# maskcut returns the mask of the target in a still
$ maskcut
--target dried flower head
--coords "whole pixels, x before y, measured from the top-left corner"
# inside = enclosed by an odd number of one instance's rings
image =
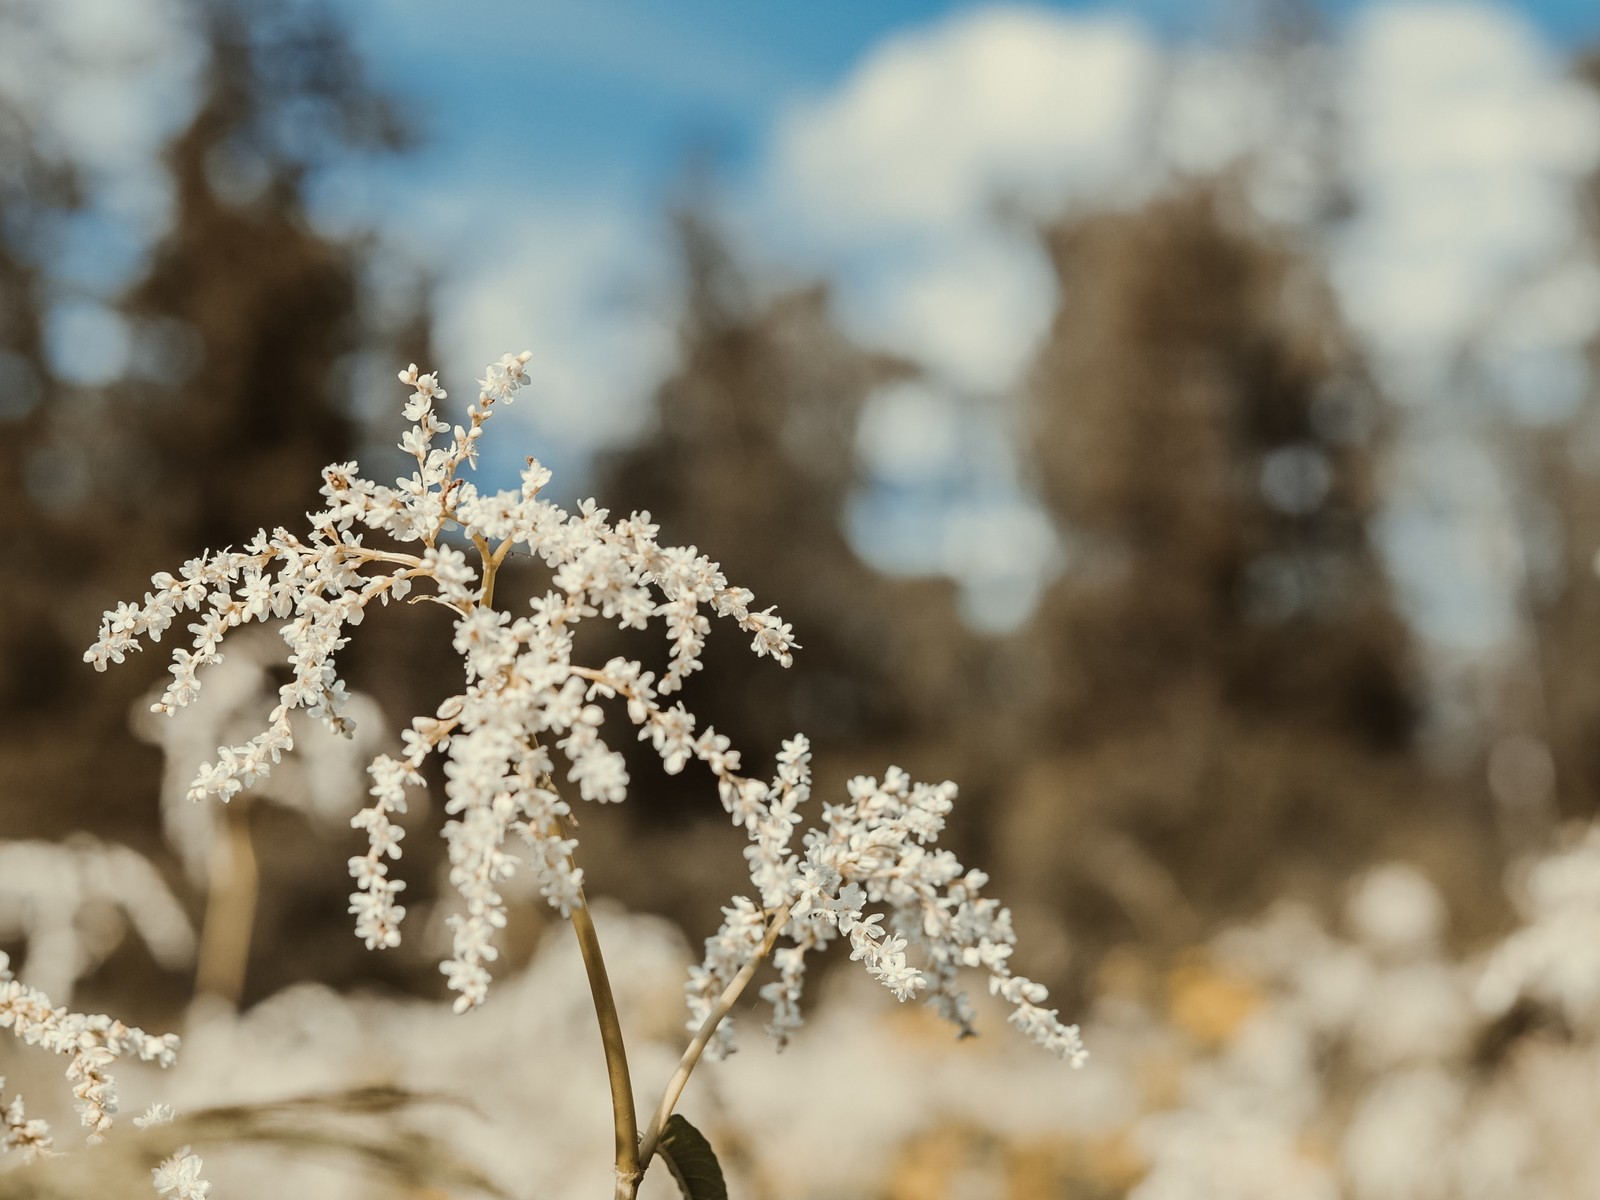
[[[11,973],[9,955],[0,951],[0,1029],[8,1029],[23,1042],[69,1057],[66,1076],[78,1101],[77,1108],[92,1141],[99,1140],[110,1127],[118,1110],[115,1083],[107,1068],[119,1057],[132,1056],[165,1068],[174,1063],[179,1040],[173,1035],[154,1036],[104,1015],[85,1015],[54,1006],[47,995],[16,980]],[[49,1146],[49,1132],[42,1122],[25,1122],[19,1100],[5,1110],[6,1144],[30,1145],[35,1150]]]
[[[192,1153],[187,1145],[152,1169],[152,1183],[159,1195],[177,1200],[207,1200],[211,1193],[211,1184],[202,1177],[203,1163],[200,1157]]]
[[[460,896],[451,957],[442,964],[460,1012],[483,1003],[507,910],[500,890],[519,868],[531,872],[541,894],[565,916],[584,904],[568,802],[556,789],[558,772],[585,803],[616,803],[630,784],[623,758],[606,742],[604,699],[621,699],[638,738],[650,742],[670,774],[697,760],[711,770],[723,808],[751,839],[746,852],[758,901],[737,897],[688,985],[692,1024],[716,1030],[716,1050],[731,1048],[721,998],[774,950],[780,978],[764,991],[775,1007],[772,1030],[780,1042],[797,1024],[806,953],[842,936],[869,973],[902,999],[923,994],[965,1034],[972,1008],[953,982],[960,967],[979,967],[1014,1010],[1011,1020],[1037,1041],[1076,1063],[1084,1057],[1076,1028],[1059,1023],[1043,987],[1008,971],[1014,937],[1008,910],[981,894],[987,878],[935,846],[957,789],[913,783],[900,769],[852,782],[847,802],[823,807],[823,824],[792,840],[810,790],[809,744],[800,736],[784,744],[771,783],[745,775],[739,750],[672,697],[698,667],[713,615],[734,621],[750,638],[752,651],[789,666],[797,645],[790,627],[693,547],[662,546],[647,511],[614,521],[590,499],[570,512],[540,497],[551,473],[530,457],[515,489],[483,494],[459,472],[475,464],[484,424],[527,383],[525,352],[490,365],[464,426],[447,427],[435,407],[446,395],[435,377],[410,366],[399,378],[412,389],[401,447],[415,458],[417,469],[391,487],[364,479],[353,462],[323,471],[323,507],[306,535],[261,531],[241,549],[203,554],[174,575],[158,574],[143,601],[109,611],[87,659],[99,669],[165,634],[184,613],[192,640],[173,652],[172,680],[152,710],[168,714],[193,702],[201,690],[200,668],[220,662],[223,636],[248,621],[280,620],[294,677],[281,688],[266,730],[242,745],[224,746],[193,780],[190,796],[228,799],[261,780],[294,744],[289,713],[302,708],[337,732],[348,732],[346,689],[334,661],[370,605],[411,598],[437,602],[455,613],[454,646],[465,667],[463,689],[401,733],[402,753],[377,757],[369,768],[372,802],[351,821],[367,835],[368,851],[350,859],[356,932],[372,949],[398,945],[404,912],[390,866],[401,857],[403,831],[395,821],[430,754],[443,756],[451,883]],[[576,631],[590,617],[638,630],[658,622],[669,644],[660,675],[625,657],[587,664],[577,656]],[[497,571],[512,551],[530,554],[549,570],[549,587],[513,610],[495,597]]]
[[[21,1096],[14,1096],[8,1103],[3,1100],[5,1078],[0,1075],[0,1152],[17,1152],[24,1162],[52,1153],[53,1141],[48,1124],[42,1120],[27,1118]]]

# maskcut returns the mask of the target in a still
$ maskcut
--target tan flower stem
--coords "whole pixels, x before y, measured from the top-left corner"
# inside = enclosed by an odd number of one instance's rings
[[[482,588],[479,606],[486,608],[492,607],[497,570],[501,560],[500,556],[490,549],[488,541],[480,534],[473,534],[473,541],[479,553],[483,568],[481,577],[482,581]]]
[[[731,1010],[771,951],[790,914],[786,907],[772,921],[758,950],[724,989],[705,1017],[668,1082],[639,1147],[639,1161],[647,1168],[690,1075],[701,1058],[718,1026]],[[625,1196],[619,1191],[619,1200],[631,1200],[635,1193],[631,1190]]]
[[[606,1061],[613,1109],[615,1144],[616,1197],[620,1200],[632,1200],[642,1174],[634,1100],[620,1021],[598,938],[586,898],[579,887],[579,903],[572,909],[571,920],[581,951],[599,1024]]]
[[[423,560],[417,556],[398,552],[378,550],[362,546],[345,546],[343,557],[359,560],[363,562],[381,562],[417,568],[408,575],[432,574],[423,567]]]
[[[584,889],[579,885],[578,902],[573,908],[570,917],[584,964],[601,1034],[613,1111],[616,1200],[632,1200],[643,1174],[638,1149],[639,1142],[636,1110],[622,1029],[601,948]],[[556,791],[553,779],[547,774],[542,782],[552,791]]]
[[[210,883],[196,970],[196,993],[215,996],[238,1009],[244,989],[259,887],[259,873],[249,827],[250,798],[241,796],[224,806],[221,830],[213,843],[209,868]]]

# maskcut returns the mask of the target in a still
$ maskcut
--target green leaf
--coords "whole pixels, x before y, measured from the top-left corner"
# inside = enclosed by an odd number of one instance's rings
[[[727,1200],[728,1195],[722,1171],[711,1145],[704,1135],[680,1114],[673,1114],[666,1126],[656,1151],[666,1163],[686,1200]]]

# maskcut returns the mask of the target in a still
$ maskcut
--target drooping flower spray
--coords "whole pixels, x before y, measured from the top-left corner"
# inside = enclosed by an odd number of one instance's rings
[[[379,755],[369,767],[371,803],[352,818],[368,846],[350,859],[356,934],[375,950],[401,941],[403,881],[390,873],[401,856],[403,831],[396,822],[430,755],[443,758],[451,886],[460,894],[444,971],[461,1013],[484,1003],[507,909],[500,889],[519,870],[530,872],[539,892],[574,925],[588,971],[612,1083],[618,1197],[631,1197],[667,1131],[679,1095],[701,1056],[723,1054],[733,1045],[728,1013],[765,961],[778,973],[760,992],[774,1006],[770,1029],[780,1045],[798,1025],[807,954],[841,937],[868,972],[902,1000],[922,996],[963,1034],[971,1032],[972,1007],[957,983],[961,967],[981,969],[1020,1030],[1074,1065],[1085,1057],[1076,1027],[1059,1022],[1043,987],[1009,970],[1015,939],[1008,910],[983,893],[987,878],[936,845],[956,795],[956,785],[915,783],[899,768],[853,780],[844,799],[822,807],[821,822],[797,835],[810,794],[810,744],[800,735],[782,744],[771,780],[747,774],[742,753],[673,697],[696,670],[715,616],[736,623],[757,653],[788,667],[798,646],[790,627],[695,549],[660,545],[648,511],[613,520],[591,500],[571,513],[541,497],[551,473],[530,457],[516,488],[485,494],[461,473],[475,464],[487,420],[527,383],[526,352],[490,365],[464,425],[448,426],[436,408],[446,397],[435,376],[410,367],[399,378],[412,389],[401,445],[417,468],[390,487],[364,479],[353,462],[328,466],[307,534],[262,530],[240,549],[203,554],[172,575],[158,573],[142,602],[110,610],[86,659],[101,670],[183,622],[191,638],[172,652],[171,682],[152,708],[167,714],[196,701],[204,667],[221,661],[224,635],[249,621],[279,621],[293,676],[280,690],[264,731],[242,745],[224,746],[193,780],[191,798],[228,801],[261,780],[294,745],[289,714],[301,708],[336,732],[348,732],[347,693],[335,660],[372,604],[424,600],[450,608],[464,675],[461,691],[402,731],[399,755]],[[734,898],[687,984],[692,1039],[642,1133],[638,1129],[624,1044],[572,837],[572,803],[620,803],[631,783],[622,756],[609,745],[602,699],[621,698],[637,737],[652,744],[669,775],[703,763],[723,809],[744,832],[753,895]],[[592,617],[628,629],[661,628],[669,645],[659,674],[635,660],[584,661],[577,643],[580,624]],[[549,570],[548,589],[527,598],[497,596],[496,575],[512,552],[532,554]]]

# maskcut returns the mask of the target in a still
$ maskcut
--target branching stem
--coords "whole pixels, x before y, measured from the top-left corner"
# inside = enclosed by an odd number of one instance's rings
[[[486,608],[492,607],[497,570],[502,558],[490,549],[488,542],[481,534],[473,533],[473,541],[478,551],[483,565],[482,578],[482,592],[479,602],[480,606]]]
[[[693,1070],[699,1061],[721,1021],[726,1017],[772,949],[789,916],[789,911],[786,907],[773,919],[758,950],[724,989],[705,1017],[668,1082],[639,1147],[638,1160],[647,1168],[665,1128]]]

